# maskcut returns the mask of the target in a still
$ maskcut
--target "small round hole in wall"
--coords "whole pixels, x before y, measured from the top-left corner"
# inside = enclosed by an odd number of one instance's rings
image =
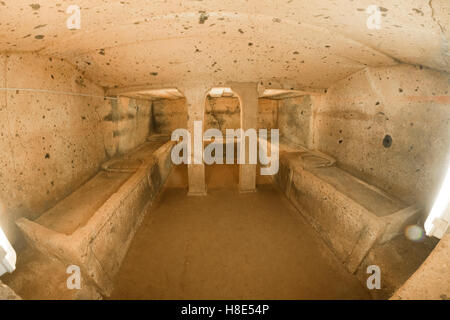
[[[390,135],[386,135],[383,140],[383,145],[386,149],[387,148],[391,147],[392,143],[392,137]]]

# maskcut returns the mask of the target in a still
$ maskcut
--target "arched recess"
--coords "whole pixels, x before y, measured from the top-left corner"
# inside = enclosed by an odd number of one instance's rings
[[[256,132],[257,128],[258,106],[258,101],[259,95],[257,83],[230,83],[228,87],[213,87],[208,91],[208,95],[214,94],[222,96],[225,94],[234,96],[238,100],[239,110],[239,120],[240,118],[239,129],[243,132],[249,130],[249,129],[254,130],[255,135],[253,139],[242,136],[245,141],[245,149],[240,150],[245,154],[245,162],[238,164],[238,178],[237,180],[240,192],[252,192],[256,191],[256,169],[257,165],[255,159],[254,163],[250,163],[250,154],[257,158],[257,139]],[[244,140],[239,140],[239,137],[228,137],[224,136],[225,146],[233,142],[234,148],[234,155],[237,155],[238,142],[243,144]],[[255,144],[254,149],[250,148],[252,139]],[[225,178],[226,170],[223,170],[223,178]],[[234,161],[232,162],[235,164],[238,162]]]
[[[236,93],[228,87],[219,86],[210,88],[207,93],[205,100],[205,113],[204,117],[205,141],[205,178],[208,189],[233,188],[237,188],[239,184],[239,167],[237,161],[237,137],[232,137],[227,140],[226,131],[229,129],[237,130],[241,128],[242,121],[241,120],[242,112],[241,103]],[[212,155],[211,159],[215,163],[208,162],[207,155]],[[208,137],[209,132],[213,133],[214,137]],[[220,154],[215,153],[219,150]]]

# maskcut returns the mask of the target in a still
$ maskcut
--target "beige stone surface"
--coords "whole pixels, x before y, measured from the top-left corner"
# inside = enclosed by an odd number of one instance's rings
[[[156,197],[169,173],[171,165],[170,150],[174,143],[170,141],[164,144],[148,142],[135,150],[128,158],[142,160],[142,164],[133,174],[129,173],[123,178],[120,172],[107,172],[112,176],[120,177],[120,187],[112,189],[107,195],[102,187],[102,181],[94,181],[103,178],[99,174],[57,205],[34,222],[22,217],[16,222],[24,234],[28,244],[43,254],[57,259],[66,265],[78,265],[82,271],[95,285],[100,293],[107,296],[111,293],[113,286],[113,279],[119,268],[130,243],[148,207]],[[91,215],[82,214],[76,214],[81,208],[72,204],[77,200],[81,202],[86,201],[85,211]],[[99,198],[96,202],[85,198],[89,195],[99,193]],[[98,203],[102,198],[104,203]]]
[[[67,280],[70,275],[66,271],[70,264],[64,263],[50,255],[43,254],[38,251],[31,248],[24,248],[20,253],[17,263],[17,269],[14,273],[6,275],[2,277],[3,281],[9,285],[22,298],[26,300],[101,300],[102,296],[95,285],[83,271],[81,274],[81,289],[69,289],[67,286]]]
[[[238,165],[207,165],[208,196],[202,197],[188,197],[182,179],[173,176],[185,175],[186,167],[179,166],[173,171],[161,196],[161,200],[146,217],[134,240],[117,276],[116,286],[110,298],[117,299],[307,299],[370,299],[368,291],[358,280],[349,274],[310,225],[283,196],[274,184],[258,177],[258,193],[239,193]]]
[[[450,56],[449,52],[450,4],[448,0],[377,0],[381,22],[380,29],[367,28],[369,0],[204,1],[144,0],[126,1],[76,0],[81,12],[81,28],[70,31],[66,24],[71,13],[65,12],[71,3],[50,1],[0,1],[0,226],[17,249],[20,269],[4,281],[25,298],[98,298],[111,293],[118,270],[139,225],[155,200],[171,169],[170,149],[173,142],[156,149],[146,147],[162,144],[174,129],[187,128],[193,137],[195,120],[204,122],[200,134],[209,128],[281,129],[281,167],[274,180],[307,222],[301,228],[313,227],[332,252],[361,281],[362,268],[378,259],[387,271],[387,287],[374,298],[387,297],[424,262],[394,297],[448,299],[448,237],[443,238],[425,261],[434,244],[426,249],[398,240],[406,225],[415,224],[421,227],[435,199],[450,161]],[[238,170],[224,174],[230,167],[224,166],[220,174],[201,163],[192,163],[170,183],[184,186],[172,195],[182,194],[190,206],[185,215],[200,212],[200,222],[208,225],[216,220],[201,220],[206,206],[216,204],[229,211],[227,205],[248,206],[244,198],[260,201],[258,165],[242,164]],[[78,293],[68,292],[62,286],[66,264],[80,263],[87,290]],[[249,193],[231,197],[228,193],[207,194],[207,186],[215,190],[224,183]],[[207,97],[210,88],[232,87],[233,95]],[[304,250],[315,236],[310,232],[301,245],[291,238],[287,243]],[[293,254],[284,269],[294,274],[299,262]],[[56,278],[39,287],[39,278],[54,273]],[[34,250],[24,245],[16,221]],[[271,222],[273,216],[263,208],[260,214]],[[268,199],[281,195],[269,187]],[[277,213],[279,201],[266,204]],[[206,242],[216,234],[203,231]],[[330,297],[346,297],[338,290]],[[408,255],[414,263],[402,265]],[[314,289],[325,289],[320,280]],[[318,271],[328,265],[322,259]],[[276,242],[277,233],[267,233]],[[290,220],[280,216],[281,225]],[[170,232],[177,234],[176,222]],[[285,284],[290,278],[278,278]],[[186,197],[186,193],[203,197]]]
[[[239,129],[241,126],[241,109],[239,99],[235,97],[229,97],[211,98],[210,96],[206,99],[205,112],[205,131],[211,128],[215,128],[221,130],[224,137],[227,129]]]
[[[393,195],[403,199],[411,204],[420,204],[428,212],[437,194],[443,177],[450,162],[450,129],[448,99],[450,75],[424,68],[407,65],[385,68],[369,68],[344,79],[329,88],[324,100],[314,112],[315,147],[320,150],[336,158],[339,166],[365,181],[378,187]],[[387,148],[383,146],[383,140],[387,134],[392,138],[392,145]]]
[[[241,113],[241,128],[243,131],[252,130],[256,130],[257,126],[258,108],[258,99],[259,95],[258,90],[258,83],[232,83],[231,88],[238,96],[242,110]],[[240,164],[239,169],[239,188],[241,192],[254,192],[256,189],[256,164],[250,164],[250,153],[255,151],[250,150],[250,139],[243,135],[240,142],[240,150],[245,154],[241,155],[245,160],[244,164]]]
[[[448,32],[448,0],[383,0],[376,3],[382,8],[382,29],[372,31],[365,26],[368,16],[365,9],[373,2],[306,0],[276,3],[256,0],[244,1],[170,1],[158,0],[149,2],[145,0],[110,2],[95,0],[78,0],[77,5],[81,7],[81,30],[67,30],[66,21],[70,15],[65,12],[70,3],[56,3],[51,0],[41,0],[36,7],[29,1],[6,1],[2,8],[2,21],[8,21],[0,26],[1,39],[0,50],[38,51],[42,54],[65,58],[102,86],[109,88],[150,84],[167,86],[193,79],[207,79],[214,82],[237,81],[260,81],[305,87],[326,88],[336,81],[366,67],[394,65],[399,61],[450,71],[446,51]]]
[[[158,133],[164,133],[171,134],[175,129],[182,128],[187,128],[187,121],[188,117],[186,103],[186,99],[179,99],[173,100],[163,99],[161,100],[153,101],[152,106],[154,126],[154,131]]]
[[[285,152],[281,154],[280,172],[275,176],[275,180],[286,196],[321,235],[324,240],[347,267],[350,272],[354,273],[372,247],[379,242],[385,242],[402,233],[405,227],[417,220],[420,211],[415,208],[411,208],[395,198],[374,187],[367,184],[332,164],[324,165],[320,155],[315,155],[318,160],[308,164],[314,153],[304,151],[302,152]]]
[[[227,97],[213,98],[208,96],[206,99],[205,112],[205,130],[212,128],[216,128],[223,131],[224,135],[226,129],[236,129],[240,128],[240,109],[238,97]],[[174,129],[181,128],[186,128],[187,122],[187,109],[185,99],[176,99],[172,100],[166,99],[160,99],[152,102],[154,132],[171,134]],[[260,98],[258,104],[258,120],[257,128],[266,129],[277,128],[278,104],[278,100]]]
[[[381,289],[369,290],[373,299],[390,299],[398,289],[411,277],[425,260],[436,245],[439,239],[431,238],[427,238],[420,241],[412,241],[402,234],[396,237],[387,243],[377,244],[371,249],[359,267],[355,275],[364,285],[371,273],[366,272],[369,266],[375,265],[380,268],[381,282]]]
[[[9,287],[0,281],[0,300],[21,300],[21,297],[20,297]]]
[[[20,217],[34,219],[70,193],[95,174],[101,163],[111,156],[128,151],[144,141],[149,133],[150,107],[148,102],[133,99],[105,100],[103,89],[85,78],[82,74],[67,62],[59,59],[43,57],[33,54],[3,54],[0,59],[1,69],[7,72],[1,72],[2,87],[9,87],[8,91],[0,90],[0,148],[2,152],[0,159],[0,205],[1,209],[0,222],[9,239],[14,243],[19,236],[13,222]]]
[[[185,95],[188,115],[187,128],[190,134],[191,140],[191,155],[187,155],[190,157],[190,164],[188,164],[188,172],[189,194],[192,195],[206,195],[205,171],[203,161],[203,154],[204,146],[203,135],[205,123],[205,102],[208,92],[213,86],[207,83],[195,83],[186,85],[180,90]],[[198,138],[196,140],[194,130],[195,122],[199,122],[201,126]]]
[[[308,147],[312,147],[312,135],[313,123],[312,121],[313,103],[309,94],[304,96],[279,100],[278,117],[277,125],[280,132],[280,136],[291,142]]]
[[[450,300],[450,280],[448,276],[450,268],[450,233],[447,233],[439,242],[428,258],[424,262],[417,270],[393,296],[392,299],[397,300]]]
[[[260,98],[258,104],[258,113],[257,122],[258,120],[257,129],[267,129],[269,133],[271,131],[268,129],[274,129],[278,128],[277,121],[278,123],[278,101],[269,99]]]

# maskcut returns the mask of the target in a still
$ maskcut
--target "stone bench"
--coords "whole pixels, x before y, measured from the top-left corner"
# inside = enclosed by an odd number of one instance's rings
[[[82,272],[99,290],[104,295],[108,296],[113,288],[113,279],[118,270],[136,231],[142,220],[147,208],[154,200],[164,183],[170,171],[172,165],[170,153],[175,142],[169,141],[165,143],[159,139],[151,139],[125,156],[115,158],[102,165],[102,170],[87,182],[34,221],[22,217],[15,222],[23,232],[28,243],[43,253],[55,257],[67,265],[78,265]]]
[[[414,223],[419,213],[419,209],[414,206],[408,206],[379,189],[364,182],[336,166],[334,162],[327,156],[315,151],[309,151],[302,147],[300,151],[280,144],[280,167],[278,173],[274,178],[286,196],[319,233],[341,261],[345,264],[350,272],[354,273],[370,249],[377,243],[386,242],[402,232],[407,224]]]

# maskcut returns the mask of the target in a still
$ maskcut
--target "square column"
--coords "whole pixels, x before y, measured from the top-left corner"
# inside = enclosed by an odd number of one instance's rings
[[[208,91],[208,87],[202,84],[196,84],[187,86],[179,87],[179,89],[185,96],[188,115],[187,128],[190,134],[191,140],[191,160],[189,165],[188,163],[188,195],[202,196],[206,194],[205,167],[203,160],[203,147],[204,149],[203,139],[205,106],[205,99]],[[203,126],[194,130],[194,121],[201,121]],[[198,137],[196,142],[194,137]],[[199,154],[201,151],[201,157]]]
[[[251,129],[257,130],[258,101],[259,95],[257,83],[231,83],[231,88],[239,97],[241,112],[241,129],[244,131]],[[244,136],[242,137],[247,140],[245,142],[245,164],[240,164],[239,169],[239,191],[244,193],[249,192],[256,192],[256,164],[249,164],[249,140]]]

